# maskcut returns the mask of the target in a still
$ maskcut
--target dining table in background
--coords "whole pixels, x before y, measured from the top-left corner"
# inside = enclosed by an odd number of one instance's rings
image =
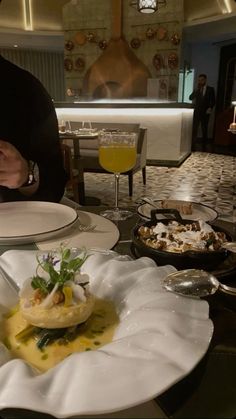
[[[218,292],[208,298],[210,317],[214,324],[214,333],[207,352],[202,359],[189,374],[155,399],[155,401],[161,408],[167,417],[172,418],[235,418],[236,408],[236,298],[232,296]],[[127,220],[114,222],[118,228],[120,233],[119,240],[112,249],[118,253],[128,255],[135,259],[132,247],[131,236],[131,231],[136,224],[143,221],[135,211],[133,216]],[[53,416],[41,413],[24,410],[8,408],[0,411],[0,418],[6,419],[31,418],[43,419],[49,418],[53,418]],[[235,226],[231,223],[217,219],[214,224],[222,227],[235,235]],[[80,208],[84,211],[98,214],[105,208],[100,206],[86,206]],[[232,286],[236,285],[236,267],[227,278],[227,283]],[[36,245],[27,244],[22,246],[14,246],[14,249],[37,249]],[[119,418],[119,411],[116,416],[108,415],[93,415],[87,417],[115,417]],[[13,246],[0,246],[0,253],[13,248]]]

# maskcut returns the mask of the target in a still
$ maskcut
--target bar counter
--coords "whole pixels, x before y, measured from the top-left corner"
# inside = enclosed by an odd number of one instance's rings
[[[147,128],[147,164],[151,165],[168,166],[179,166],[189,155],[191,151],[192,121],[193,111],[192,104],[187,103],[169,102],[165,102],[161,103],[152,101],[113,101],[109,102],[94,101],[92,102],[56,102],[54,103],[58,119],[74,121],[81,123],[83,121],[111,123],[138,123],[142,126]]]

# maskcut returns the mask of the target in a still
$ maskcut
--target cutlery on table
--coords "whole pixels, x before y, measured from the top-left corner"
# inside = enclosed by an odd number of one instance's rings
[[[172,273],[166,276],[162,282],[162,286],[169,291],[185,296],[194,297],[203,297],[213,295],[217,290],[227,294],[236,295],[236,288],[227,286],[227,285],[220,283],[214,275],[203,270],[195,269],[187,269]]]

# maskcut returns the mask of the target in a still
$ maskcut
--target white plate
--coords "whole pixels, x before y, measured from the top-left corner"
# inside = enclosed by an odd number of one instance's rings
[[[112,342],[95,351],[84,352],[72,355],[46,373],[39,375],[23,361],[17,359],[7,362],[2,351],[0,361],[5,364],[0,368],[0,409],[9,408],[22,408],[50,414],[60,418],[73,416],[110,413],[141,404],[159,395],[191,372],[207,351],[213,332],[213,326],[208,314],[209,308],[207,301],[177,296],[163,289],[160,282],[167,274],[174,271],[172,266],[158,267],[149,257],[131,261],[108,252],[95,253],[83,264],[83,271],[89,273],[92,292],[99,297],[110,299],[114,302],[121,321]],[[1,266],[20,284],[35,272],[35,251],[9,251],[0,257]],[[0,280],[0,304],[7,305],[6,285]]]
[[[218,216],[218,215],[217,211],[210,207],[206,205],[194,202],[192,202],[193,207],[193,211],[191,215],[185,215],[181,214],[181,217],[184,219],[196,220],[200,219],[207,222],[210,221],[214,221]],[[138,212],[140,216],[146,219],[150,219],[150,216],[151,210],[156,209],[147,203],[142,203],[137,209]],[[158,208],[162,208],[161,205],[162,200],[153,200],[157,206]],[[163,218],[163,214],[159,214],[161,215],[157,215],[157,218]],[[178,200],[174,200],[177,202],[178,204]],[[185,202],[189,202],[191,201],[187,201]]]
[[[68,206],[57,203],[34,201],[20,201],[18,202],[9,202],[0,204],[0,244],[4,245],[13,244],[18,244],[31,243],[36,241],[45,240],[59,234],[61,231],[65,231],[73,225],[78,218],[77,211]]]
[[[84,247],[89,248],[94,247],[110,249],[116,244],[119,238],[119,231],[115,224],[111,221],[97,214],[92,213],[83,211],[77,210],[79,218],[78,222],[74,222],[70,229],[61,232],[57,237],[44,241],[40,241],[40,243],[37,243],[37,247],[41,250],[50,250],[59,246],[61,242],[66,242],[67,246],[74,247]],[[96,226],[96,228],[90,232],[82,232],[79,228],[80,224],[87,226],[92,224]]]

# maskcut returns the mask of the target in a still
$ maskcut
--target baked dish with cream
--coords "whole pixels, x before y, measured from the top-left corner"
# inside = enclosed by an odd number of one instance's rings
[[[219,250],[224,242],[228,240],[224,232],[215,232],[212,227],[204,221],[200,220],[186,224],[182,224],[173,220],[166,224],[159,222],[155,225],[149,227],[147,226],[141,226],[138,230],[138,237],[143,243],[149,247],[162,251],[181,253],[188,251],[210,252]]]

